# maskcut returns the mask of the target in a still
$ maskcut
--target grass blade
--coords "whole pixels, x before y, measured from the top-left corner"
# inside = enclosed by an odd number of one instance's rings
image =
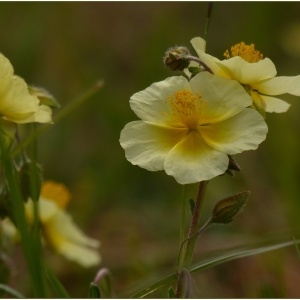
[[[10,287],[4,284],[0,283],[0,290],[1,290],[12,296],[16,298],[25,298],[24,296],[17,291]]]
[[[267,241],[265,240],[261,242],[253,244],[248,244],[233,248],[220,251],[218,251],[218,254],[208,258],[204,259],[192,267],[189,271],[192,273],[227,262],[237,259],[251,256],[260,254],[290,246],[300,244],[300,239],[294,239],[288,240],[285,238],[281,238],[279,239],[271,239]],[[166,285],[171,283],[177,279],[177,274],[173,273],[151,284],[139,291],[132,295],[131,298],[142,298],[152,293]]]
[[[56,296],[61,299],[66,298],[71,298],[70,296],[62,284],[50,268],[50,267],[45,264],[44,267],[45,272],[46,274],[46,278],[49,283],[52,287],[55,292]]]

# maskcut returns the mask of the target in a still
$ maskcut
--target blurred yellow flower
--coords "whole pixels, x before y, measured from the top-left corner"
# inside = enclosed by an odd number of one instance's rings
[[[251,98],[244,90],[238,82],[213,75],[207,72],[201,72],[189,81],[184,77],[180,76],[170,77],[163,81],[153,84],[146,89],[133,95],[130,100],[131,108],[141,120],[128,123],[121,132],[120,143],[125,151],[126,158],[133,164],[151,171],[165,170],[167,174],[172,176],[181,184],[188,184],[210,179],[224,173],[228,166],[228,155],[236,154],[246,150],[255,149],[266,138],[267,126],[260,114],[255,110],[247,108],[252,102]]]
[[[281,95],[286,93],[291,94],[296,96],[300,96],[300,76],[288,76],[275,77],[277,73],[274,63],[268,58],[263,58],[263,55],[255,49],[253,44],[249,45],[242,43],[236,45],[232,47],[230,52],[227,50],[223,55],[228,59],[220,60],[208,54],[206,54],[203,48],[203,38],[197,37],[190,40],[199,57],[212,71],[216,75],[235,80],[241,83],[245,89],[252,97],[254,106],[260,111],[280,113],[287,111],[290,105],[286,102],[274,96]]]
[[[70,215],[65,212],[64,210],[70,199],[71,195],[64,185],[51,181],[47,181],[42,185],[41,195],[38,203],[39,207],[40,221],[44,239],[51,246],[59,253],[67,258],[67,259],[75,261],[85,267],[99,265],[101,258],[98,249],[100,245],[99,241],[88,237],[83,233],[73,221]],[[17,231],[13,224],[9,219],[5,219],[1,224],[2,229],[5,235],[16,238],[17,236]],[[30,198],[25,205],[25,210],[26,216],[29,222],[33,222],[33,203]]]
[[[51,114],[52,114],[50,107],[44,105],[40,105],[39,99],[35,96],[30,94],[26,82],[21,78],[15,75],[14,76],[14,71],[12,66],[8,59],[0,53],[0,116],[4,119],[16,123],[27,123],[31,122],[48,123],[52,122]]]

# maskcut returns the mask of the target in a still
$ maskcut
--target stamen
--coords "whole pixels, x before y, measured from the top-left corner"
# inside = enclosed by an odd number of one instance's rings
[[[257,50],[255,50],[254,46],[255,48],[254,44],[248,45],[247,45],[243,42],[241,42],[231,47],[231,54],[227,49],[223,55],[228,59],[232,57],[239,56],[249,63],[254,63],[259,61],[263,59],[263,54],[259,53],[261,52]]]
[[[41,196],[46,199],[50,201],[55,202],[59,207],[64,208],[65,208],[69,201],[70,201],[71,195],[68,189],[62,184],[51,181],[47,181],[43,183],[41,190]]]
[[[190,129],[196,129],[199,123],[200,118],[202,109],[203,101],[199,93],[194,94],[188,90],[182,90],[176,92],[174,96],[169,96],[169,98],[173,113],[176,118],[180,119],[180,121]]]

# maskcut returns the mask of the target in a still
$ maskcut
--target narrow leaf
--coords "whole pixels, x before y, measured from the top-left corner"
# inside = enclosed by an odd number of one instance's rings
[[[4,284],[0,283],[0,290],[4,291],[5,293],[9,294],[14,297],[17,298],[26,298],[23,295],[14,289]]]
[[[203,260],[191,268],[190,272],[193,273],[227,262],[237,259],[247,257],[272,251],[300,243],[300,239],[286,241],[285,242],[286,238],[270,239],[267,243],[264,239],[264,241],[257,243],[248,245],[248,244],[238,247],[230,249],[219,251],[219,254],[217,256],[206,258],[208,259]],[[131,298],[143,298],[159,289],[168,284],[168,285],[177,279],[177,274],[173,273],[149,285],[148,286],[132,295]]]
[[[58,299],[59,298],[71,298],[66,290],[62,284],[58,279],[51,269],[45,263],[44,270],[45,268],[46,278],[48,282],[52,287]]]
[[[101,294],[99,289],[97,285],[96,285],[92,282],[91,284],[90,282],[89,293],[89,298],[101,298]]]

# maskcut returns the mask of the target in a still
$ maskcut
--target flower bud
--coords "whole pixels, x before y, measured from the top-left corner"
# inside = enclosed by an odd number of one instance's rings
[[[219,201],[215,206],[212,213],[211,223],[223,224],[227,224],[230,223],[237,214],[240,213],[246,202],[250,194],[250,192],[249,191],[245,191],[226,198]]]
[[[177,47],[174,47],[167,50],[163,59],[164,64],[172,70],[175,71],[181,71],[188,67],[191,61],[187,59],[186,56],[190,55],[190,54],[189,50],[185,47],[181,46]]]

